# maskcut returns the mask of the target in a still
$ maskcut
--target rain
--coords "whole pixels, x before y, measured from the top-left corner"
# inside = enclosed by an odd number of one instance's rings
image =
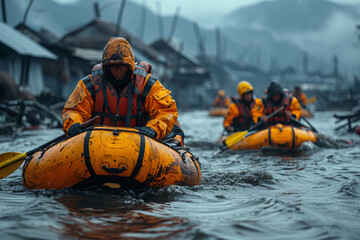
[[[360,233],[358,226],[359,219],[360,175],[357,167],[360,155],[360,3],[356,0],[226,0],[221,2],[204,0],[185,1],[177,0],[1,0],[0,15],[0,229],[2,239],[297,239],[357,239]]]

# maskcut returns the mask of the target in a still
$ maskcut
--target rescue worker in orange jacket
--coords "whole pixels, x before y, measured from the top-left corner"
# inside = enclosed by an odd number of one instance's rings
[[[306,108],[307,104],[307,97],[306,95],[302,90],[300,86],[295,86],[293,91],[293,95],[299,102],[302,108]]]
[[[255,106],[257,102],[262,101],[259,99],[254,99],[253,94],[253,86],[249,82],[245,81],[241,81],[237,87],[239,98],[232,98],[233,102],[229,107],[226,115],[223,122],[224,129],[228,132],[243,131],[248,129],[253,123],[252,116],[252,108]]]
[[[118,37],[109,40],[103,51],[102,62],[94,66],[92,73],[80,80],[75,89],[68,99],[64,107],[62,116],[64,132],[71,136],[81,132],[80,124],[95,116],[101,116],[97,124],[112,126],[138,128],[140,132],[149,136],[160,140],[170,133],[177,121],[178,113],[175,101],[170,94],[171,92],[162,85],[157,78],[151,74],[151,65],[145,62],[136,65],[132,48],[126,39]]]
[[[271,125],[279,123],[284,124],[290,124],[292,118],[299,120],[301,113],[301,107],[299,103],[296,98],[289,96],[285,94],[281,85],[275,82],[271,82],[267,90],[267,94],[266,98],[261,101],[257,102],[256,106],[253,109],[253,120],[256,125],[260,120],[264,122],[268,125]],[[266,115],[269,115],[282,106],[284,106],[284,109],[274,116],[270,118]]]
[[[218,94],[215,98],[213,104],[214,107],[228,107],[230,104],[230,100],[226,95],[224,90],[220,89],[218,92]]]

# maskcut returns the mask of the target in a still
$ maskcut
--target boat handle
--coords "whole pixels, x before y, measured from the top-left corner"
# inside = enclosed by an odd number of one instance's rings
[[[126,170],[126,167],[123,166],[123,167],[119,169],[120,168],[108,168],[107,166],[103,165],[102,168],[109,173],[112,173],[119,174]]]

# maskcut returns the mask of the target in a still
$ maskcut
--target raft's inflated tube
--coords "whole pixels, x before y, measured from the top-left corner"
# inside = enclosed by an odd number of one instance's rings
[[[209,112],[209,116],[214,117],[224,117],[226,114],[228,110],[228,108],[224,107],[218,107],[213,109]]]
[[[23,183],[29,189],[60,189],[72,187],[79,187],[97,184],[114,183],[123,188],[133,188],[150,186],[153,187],[162,187],[175,184],[178,185],[196,185],[200,184],[201,174],[199,163],[194,155],[184,150],[176,150],[158,141],[139,133],[135,130],[124,128],[97,127],[93,129],[75,136],[57,144],[49,148],[43,152],[37,152],[26,161],[23,172]]]
[[[291,126],[278,124],[268,128],[254,133],[247,136],[241,141],[230,148],[230,149],[235,150],[252,150],[260,149],[264,147],[271,147],[283,149],[294,150],[300,147],[302,143],[311,141],[312,142],[316,142],[316,138],[315,133],[307,129],[302,128],[298,128]]]

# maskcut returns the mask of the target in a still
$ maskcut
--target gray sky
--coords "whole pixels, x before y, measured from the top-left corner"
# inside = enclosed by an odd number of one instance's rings
[[[260,2],[267,1],[273,1],[271,0],[128,0],[134,2],[135,2],[141,5],[145,2],[146,6],[150,9],[157,13],[157,2],[161,2],[161,9],[162,15],[171,15],[175,13],[177,6],[181,7],[180,15],[185,17],[191,20],[196,21],[204,27],[208,27],[213,28],[217,23],[221,17],[240,7],[252,5]],[[360,4],[360,0],[330,0],[334,2],[346,4]],[[77,1],[78,0],[54,0],[56,1],[65,3]]]

